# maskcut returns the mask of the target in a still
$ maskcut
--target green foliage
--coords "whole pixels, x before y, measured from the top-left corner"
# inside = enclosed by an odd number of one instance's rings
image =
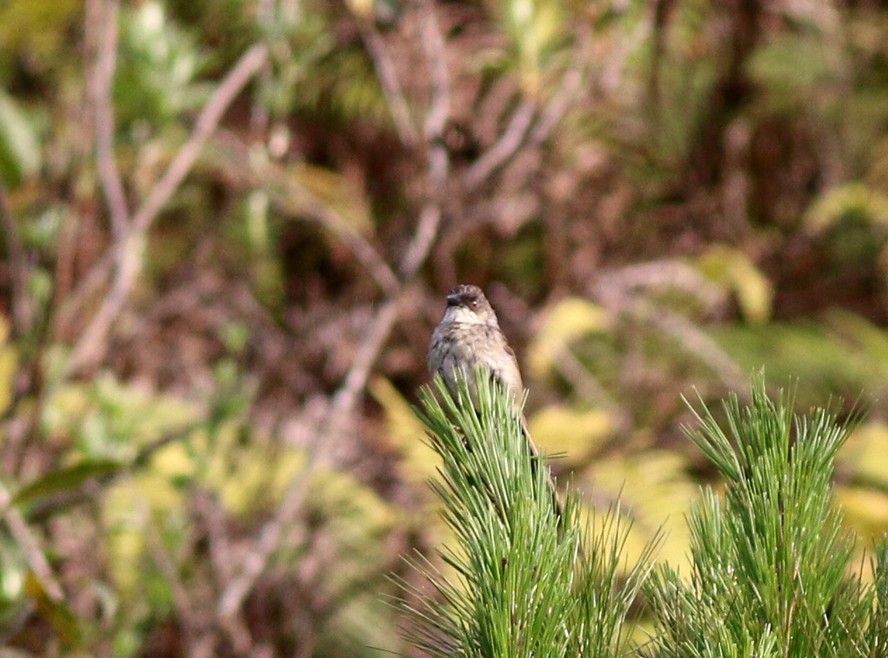
[[[661,565],[645,590],[651,600],[657,619],[658,634],[654,639],[652,656],[756,656],[827,657],[875,656],[888,610],[877,604],[878,586],[866,587],[858,577],[847,575],[854,541],[842,525],[842,513],[832,505],[831,479],[836,455],[848,433],[832,413],[820,408],[805,416],[792,416],[793,399],[781,392],[774,399],[768,396],[762,376],[753,380],[751,405],[742,407],[734,394],[724,404],[726,432],[707,408],[695,412],[698,425],[687,434],[717,468],[727,485],[722,499],[709,490],[690,513],[692,567],[689,582],[683,581],[675,569]]]
[[[832,45],[821,32],[809,31],[796,33],[789,32],[775,37],[768,43],[762,45],[755,51],[748,64],[751,77],[766,90],[764,96],[771,109],[780,112],[789,112],[803,110],[809,105],[823,99],[822,89],[826,84],[836,81],[836,54],[830,52]]]
[[[873,409],[871,422],[854,431],[839,456],[836,498],[859,541],[851,564],[888,528],[888,433],[881,402],[888,394],[888,336],[885,315],[888,205],[888,15],[882,3],[526,0],[412,3],[400,0],[144,0],[120,3],[111,108],[115,127],[111,152],[129,208],[139,208],[185,143],[208,96],[251,45],[266,45],[268,58],[235,99],[144,240],[140,276],[102,345],[99,365],[70,378],[67,356],[112,290],[115,245],[96,148],[95,66],[107,0],[0,0],[0,175],[7,209],[0,234],[0,382],[0,461],[8,522],[0,528],[0,629],[5,651],[23,655],[163,655],[165,641],[181,653],[347,656],[371,654],[370,644],[403,653],[392,612],[379,604],[400,553],[452,545],[432,607],[454,602],[437,621],[450,634],[473,593],[492,603],[471,621],[503,646],[505,594],[534,580],[525,568],[496,571],[494,554],[479,552],[488,532],[511,564],[531,556],[522,541],[545,537],[547,576],[535,591],[551,600],[566,582],[575,602],[554,604],[551,617],[530,598],[520,599],[520,630],[555,639],[549,650],[608,656],[624,605],[621,583],[661,528],[669,530],[658,555],[685,575],[689,529],[680,520],[713,470],[675,431],[685,412],[678,394],[694,384],[706,403],[743,384],[745,372],[766,364],[772,377],[798,380],[798,401],[808,404],[834,393]],[[443,288],[467,278],[489,290],[531,390],[528,418],[539,447],[568,454],[553,466],[585,492],[562,538],[523,519],[543,500],[519,495],[506,525],[484,495],[445,528],[421,484],[439,464],[410,408]],[[234,618],[218,619],[219,600],[245,563],[251,565],[292,488],[305,490]],[[745,658],[785,653],[776,628],[713,624],[711,643]],[[730,615],[663,571],[658,577],[694,620]],[[698,504],[696,531],[712,543],[727,506],[710,495]],[[465,185],[466,173],[487,154],[506,156],[481,186]],[[400,259],[428,241],[431,255],[416,277],[401,278]],[[883,658],[884,618],[861,632],[863,651]],[[885,548],[873,556],[879,611],[888,597]],[[609,607],[581,610],[582,579],[595,581]],[[525,474],[502,490],[544,491],[521,462],[505,461]],[[500,590],[469,575],[469,542]],[[62,587],[62,601],[32,566],[42,555]],[[583,554],[604,556],[564,572],[577,533]],[[403,284],[391,336],[379,315]],[[391,120],[399,110],[416,138],[401,142]],[[439,54],[425,38],[434,27],[445,46]],[[33,543],[12,532],[16,513]],[[440,90],[435,64],[443,64],[449,88]],[[445,120],[441,138],[427,134],[437,119]],[[373,400],[361,401],[365,372]]]
[[[514,68],[524,90],[531,95],[539,94],[544,83],[548,82],[553,68],[553,63],[557,64],[559,51],[564,52],[567,39],[566,21],[567,15],[561,0],[503,0],[505,1],[487,3],[500,23],[504,34],[509,40],[511,51],[503,61]]]
[[[782,379],[797,378],[801,383],[799,393],[804,403],[814,404],[814,400],[828,394],[844,395],[854,398],[865,392],[867,397],[883,395],[888,367],[888,333],[857,315],[843,311],[835,310],[823,315],[820,322],[802,321],[791,323],[772,323],[764,327],[725,325],[713,328],[710,332],[726,350],[747,370],[756,370],[766,365],[772,376]]]
[[[120,66],[115,77],[114,100],[118,118],[122,125],[129,125],[140,120],[163,124],[180,117],[183,112],[199,107],[207,97],[208,86],[196,81],[207,57],[200,52],[195,39],[169,18],[163,3],[152,0],[124,12],[122,17]]]
[[[650,564],[650,548],[625,576],[620,570],[627,531],[615,510],[610,510],[594,533],[581,531],[576,498],[569,493],[562,515],[553,512],[548,469],[530,452],[510,395],[491,380],[489,373],[478,371],[476,375],[478,410],[473,408],[467,383],[461,380],[455,400],[438,377],[436,381],[437,397],[425,389],[420,417],[428,428],[431,445],[442,459],[441,480],[431,484],[444,504],[443,517],[455,536],[456,545],[441,550],[442,559],[455,570],[450,578],[427,562],[415,565],[428,576],[443,605],[417,589],[413,592],[421,604],[408,609],[416,622],[410,640],[434,656],[618,656],[625,648],[625,618]]]

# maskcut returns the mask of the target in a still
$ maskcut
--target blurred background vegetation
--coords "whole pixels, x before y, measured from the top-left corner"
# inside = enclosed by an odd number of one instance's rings
[[[856,0],[1,0],[0,5],[0,305],[0,506],[0,636],[5,656],[372,656],[387,650],[412,654],[401,638],[391,574],[422,587],[400,556],[414,551],[430,559],[447,534],[426,484],[437,466],[410,409],[425,375],[425,351],[448,288],[465,281],[484,286],[523,365],[533,437],[547,452],[565,452],[554,469],[581,490],[589,508],[605,509],[620,493],[633,528],[628,547],[638,552],[662,525],[668,533],[657,558],[681,568],[688,552],[684,511],[716,474],[679,430],[691,418],[680,396],[697,393],[708,403],[746,387],[747,373],[764,365],[770,383],[796,383],[799,407],[828,402],[867,413],[840,455],[839,496],[863,553],[888,524],[888,2]]]

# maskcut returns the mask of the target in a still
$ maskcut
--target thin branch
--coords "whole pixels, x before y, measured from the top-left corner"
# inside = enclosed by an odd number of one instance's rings
[[[373,278],[386,296],[394,295],[399,288],[399,281],[395,273],[369,240],[335,206],[320,197],[279,164],[263,159],[250,157],[248,147],[236,136],[226,131],[221,131],[213,141],[216,158],[223,158],[236,183],[254,188],[261,188],[276,207],[285,214],[314,221],[344,245]],[[250,167],[244,167],[243,162],[250,162]]]
[[[421,39],[428,67],[431,75],[432,93],[432,102],[424,124],[425,139],[431,143],[441,139],[450,116],[450,83],[446,49],[443,35],[435,13],[433,3],[427,0],[423,5],[421,20]]]
[[[97,262],[92,265],[88,272],[79,279],[73,288],[60,302],[56,315],[56,327],[64,327],[69,326],[76,316],[80,315],[88,300],[98,296],[99,291],[105,286],[107,281],[112,274],[115,261],[115,254],[113,249],[108,249],[101,256]]]
[[[564,75],[558,90],[547,104],[536,124],[531,131],[527,144],[536,145],[545,141],[567,112],[573,102],[579,95],[582,90],[582,83],[585,77],[584,62],[576,62]]]
[[[129,225],[129,212],[123,185],[114,155],[114,127],[115,123],[112,102],[112,91],[117,49],[119,0],[104,0],[104,11],[101,11],[102,0],[90,0],[92,18],[97,18],[100,22],[98,51],[91,82],[96,136],[96,155],[99,175],[104,195],[108,204],[112,228],[115,240],[122,240]]]
[[[413,124],[410,113],[398,76],[393,60],[390,56],[383,40],[375,26],[369,21],[358,19],[358,25],[362,38],[373,62],[395,126],[401,141],[407,147],[415,147],[419,140],[416,129]]]
[[[524,100],[515,111],[504,133],[466,172],[464,179],[464,187],[470,191],[476,188],[486,180],[492,173],[506,162],[521,146],[536,113],[536,104],[529,100]]]
[[[627,414],[601,384],[577,358],[567,345],[560,347],[554,356],[554,366],[563,377],[569,381],[585,402],[593,401],[610,414],[616,422],[618,428],[625,431],[631,429],[631,420]]]
[[[303,215],[315,221],[344,244],[373,278],[386,296],[394,295],[399,290],[399,282],[396,275],[373,245],[334,206],[326,202],[279,166],[268,161],[253,167],[252,183],[266,189],[271,201],[283,211],[293,215]],[[243,148],[233,140],[226,140],[239,149]]]
[[[403,281],[409,281],[425,260],[438,233],[442,217],[441,201],[450,166],[448,153],[443,140],[443,134],[450,116],[450,84],[444,39],[432,4],[427,2],[423,6],[421,21],[421,38],[428,67],[430,71],[433,92],[431,105],[424,126],[424,137],[428,144],[427,167],[427,187],[429,198],[420,212],[417,230],[411,243],[406,251],[399,268],[399,272]]]
[[[558,90],[549,101],[541,113],[536,112],[536,104],[529,100],[523,101],[516,110],[503,134],[465,173],[464,182],[466,189],[470,191],[476,188],[486,180],[525,144],[538,145],[547,139],[580,93],[585,67],[584,48],[576,47],[576,60],[563,76]],[[535,115],[539,117],[531,130]],[[586,38],[581,34],[578,38],[581,42]]]
[[[683,347],[686,352],[708,366],[727,386],[736,390],[742,390],[745,380],[745,376],[736,361],[713,339],[692,322],[680,314],[654,305],[646,300],[638,298],[626,309],[643,321],[651,322],[666,334],[671,336]]]
[[[62,601],[64,597],[63,589],[56,578],[48,561],[37,540],[33,535],[17,508],[10,506],[11,498],[4,485],[0,484],[0,509],[4,510],[3,515],[10,532],[23,553],[31,569],[40,582],[50,599],[57,603]]]
[[[415,234],[399,266],[403,283],[398,291],[380,305],[364,339],[357,349],[349,370],[326,412],[317,440],[312,443],[302,467],[294,477],[274,517],[264,525],[257,544],[238,575],[231,581],[222,596],[217,610],[223,624],[237,612],[280,544],[285,529],[300,508],[308,491],[310,477],[322,449],[329,450],[332,442],[342,434],[343,424],[350,417],[365,386],[373,366],[398,317],[400,306],[411,294],[410,283],[427,258],[439,228],[442,215],[440,195],[449,170],[449,159],[441,138],[450,113],[450,89],[444,41],[434,10],[434,3],[422,2],[422,20],[421,37],[431,74],[433,89],[432,102],[424,127],[424,137],[429,143],[427,162],[427,188],[434,197],[423,206]]]
[[[191,135],[180,150],[160,181],[156,184],[148,198],[132,219],[136,231],[146,230],[169,200],[191,169],[206,141],[213,132],[227,109],[251,79],[264,65],[268,56],[268,49],[265,43],[257,43],[245,52],[219,85],[198,117]]]
[[[68,372],[74,372],[100,358],[111,326],[121,311],[142,269],[142,254],[147,230],[187,175],[200,153],[205,143],[216,127],[227,109],[253,76],[261,69],[268,55],[266,44],[256,44],[246,52],[219,85],[198,117],[193,131],[168,168],[134,216],[127,232],[114,246],[115,273],[110,290],[74,348],[68,366]]]

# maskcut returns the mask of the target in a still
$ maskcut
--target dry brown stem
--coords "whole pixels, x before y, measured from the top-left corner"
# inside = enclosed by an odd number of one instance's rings
[[[441,138],[450,113],[450,88],[444,39],[439,26],[433,3],[429,1],[421,4],[421,37],[427,64],[431,70],[432,100],[424,125],[424,138],[427,142],[426,189],[431,191],[421,211],[415,232],[398,268],[402,282],[399,288],[379,305],[364,339],[356,351],[350,368],[329,406],[317,438],[309,449],[304,465],[294,477],[274,516],[263,527],[256,545],[249,555],[238,575],[229,583],[220,599],[217,611],[222,624],[227,626],[265,569],[272,555],[279,549],[285,530],[301,507],[307,493],[311,475],[322,451],[329,452],[333,443],[345,432],[346,425],[352,418],[357,401],[367,382],[371,370],[397,319],[402,301],[410,294],[411,282],[427,258],[438,232],[442,217],[440,193],[449,171],[449,158]]]
[[[110,328],[128,299],[143,265],[143,251],[147,230],[181,184],[194,164],[208,138],[214,131],[225,112],[246,85],[265,63],[268,53],[266,45],[259,43],[247,50],[218,86],[199,115],[191,134],[161,178],[153,188],[144,202],[134,215],[126,232],[116,239],[113,246],[114,274],[110,289],[73,350],[68,365],[68,373],[74,373],[97,362],[104,353]]]

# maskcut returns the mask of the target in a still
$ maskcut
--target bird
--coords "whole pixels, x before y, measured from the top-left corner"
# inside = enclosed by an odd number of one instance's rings
[[[475,285],[461,284],[452,289],[446,297],[446,306],[443,318],[433,332],[427,358],[428,369],[431,375],[440,375],[451,395],[456,398],[458,371],[467,382],[471,399],[476,405],[477,395],[474,378],[475,369],[480,367],[488,371],[494,379],[511,395],[517,411],[524,394],[524,388],[516,356],[500,327],[496,313],[481,289]],[[525,418],[521,413],[520,426],[532,457],[539,458],[539,453],[531,438]],[[560,518],[563,507],[550,473],[548,481],[556,513]]]

